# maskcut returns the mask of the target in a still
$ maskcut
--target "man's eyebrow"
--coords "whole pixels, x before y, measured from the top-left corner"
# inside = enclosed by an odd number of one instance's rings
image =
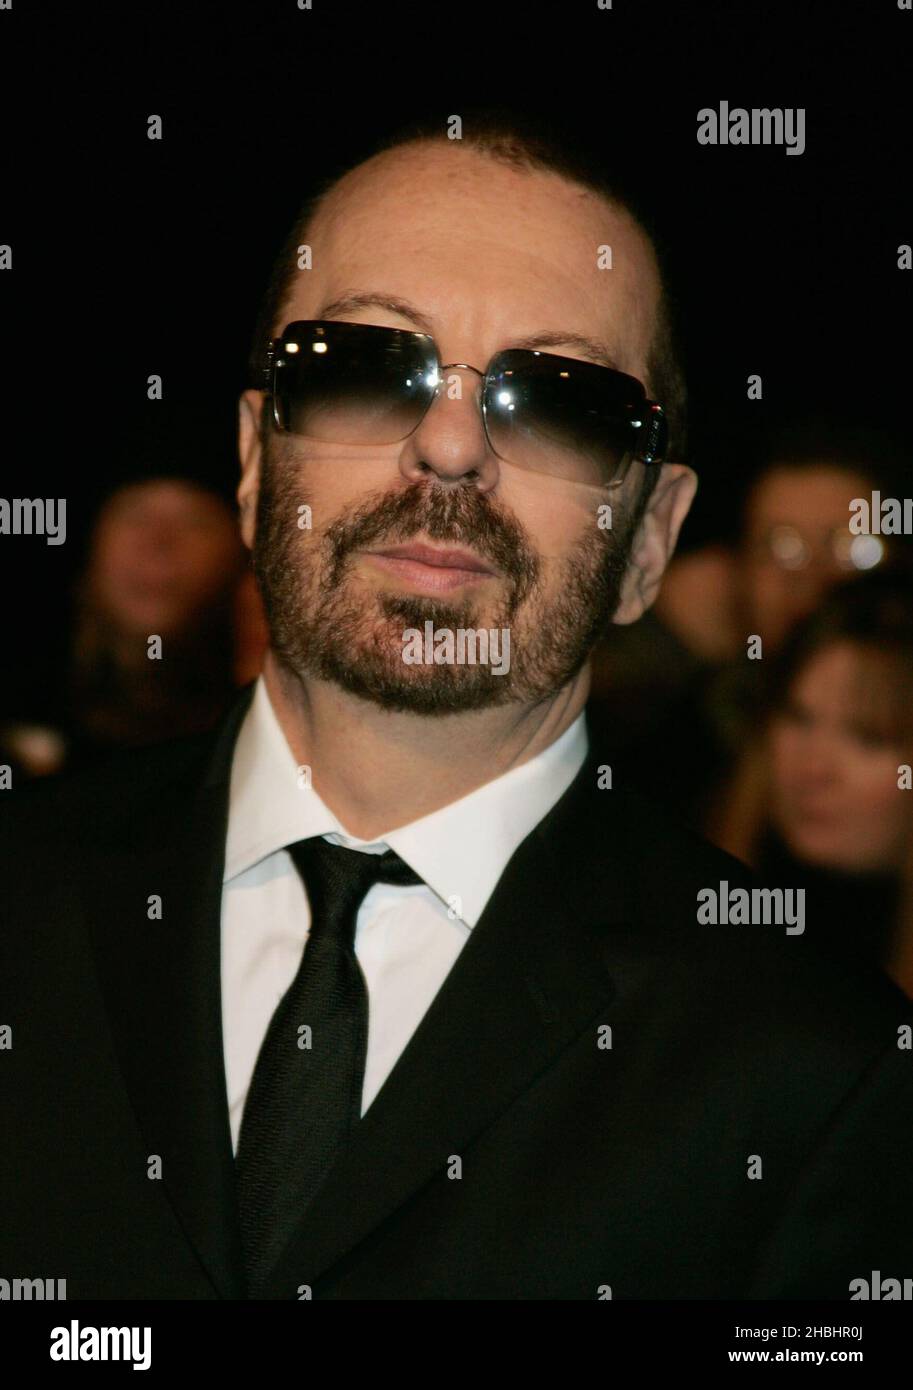
[[[620,370],[616,359],[605,344],[601,340],[573,332],[557,330],[524,337],[504,346],[507,347],[531,349],[555,347],[570,347],[588,360],[615,370]]]
[[[408,319],[419,327],[421,331],[431,334],[432,330],[430,320],[409,302],[398,297],[369,292],[357,293],[353,292],[344,294],[322,305],[315,316],[319,319],[325,319],[363,308],[379,308]]]
[[[399,297],[369,292],[354,292],[344,294],[322,305],[317,313],[317,319],[326,319],[364,308],[378,308],[405,318],[416,325],[421,331],[433,336],[433,325],[427,316],[407,301]],[[571,331],[555,330],[526,336],[504,344],[503,348],[541,349],[555,347],[568,347],[588,360],[619,371],[616,358],[602,340]]]

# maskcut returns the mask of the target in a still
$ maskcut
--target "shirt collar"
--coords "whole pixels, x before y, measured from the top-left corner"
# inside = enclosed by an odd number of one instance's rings
[[[588,751],[587,732],[583,711],[559,738],[529,761],[505,773],[453,803],[367,843],[349,834],[322,800],[295,762],[260,676],[238,736],[232,762],[224,882],[228,882],[269,855],[301,839],[324,835],[350,848],[380,853],[389,845],[467,926],[474,927],[514,851],[560,798],[579,772]]]

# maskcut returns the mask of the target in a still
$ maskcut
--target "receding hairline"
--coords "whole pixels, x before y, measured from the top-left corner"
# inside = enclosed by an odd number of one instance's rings
[[[316,192],[297,224],[297,233],[301,242],[310,242],[319,219],[332,215],[334,201],[343,199],[359,178],[371,168],[401,162],[403,157],[446,149],[459,149],[461,157],[509,168],[519,175],[548,177],[576,191],[581,199],[604,204],[634,231],[643,250],[653,278],[654,298],[650,343],[665,329],[666,289],[657,251],[653,239],[638,217],[618,194],[588,184],[582,180],[539,161],[531,155],[517,152],[511,156],[499,153],[499,149],[472,140],[452,141],[443,134],[417,136],[380,149],[325,182]],[[275,332],[295,292],[295,276],[289,272],[282,302],[278,304],[271,328]]]
[[[471,140],[451,141],[443,134],[439,136],[419,136],[376,151],[327,181],[318,192],[311,210],[311,221],[329,200],[372,168],[401,162],[408,157],[448,150],[450,159],[459,158],[508,170],[520,176],[543,176],[561,182],[577,192],[581,198],[600,200],[625,219],[638,232],[649,252],[652,261],[658,264],[651,236],[621,194],[612,191],[607,183],[603,189],[590,184],[581,178],[540,161],[532,155],[519,159],[508,159],[501,156],[497,149]]]

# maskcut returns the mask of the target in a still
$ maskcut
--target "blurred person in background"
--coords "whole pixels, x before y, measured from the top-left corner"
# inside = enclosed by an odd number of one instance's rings
[[[745,747],[708,824],[717,843],[751,863],[763,884],[806,887],[806,932],[808,945],[861,966],[871,964],[885,969],[913,997],[913,791],[910,786],[913,757],[913,586],[908,577],[874,574],[833,591],[817,613],[796,628],[771,671],[764,719]]]
[[[763,700],[767,665],[747,657],[749,637],[761,637],[763,659],[776,655],[796,623],[812,613],[831,588],[876,569],[909,567],[909,542],[893,536],[854,535],[850,528],[852,500],[873,494],[899,495],[900,459],[892,443],[870,429],[809,422],[779,430],[762,447],[766,460],[744,494],[735,546],[712,545],[674,561],[655,606],[657,615],[628,630],[616,628],[603,646],[602,681],[621,679],[613,693],[600,684],[590,703],[590,718],[617,750],[616,767],[626,783],[671,802],[682,816],[706,830],[706,816],[757,718]],[[693,732],[685,748],[677,747],[674,762],[667,754],[685,725]]]
[[[265,629],[253,582],[244,583],[248,567],[235,516],[226,498],[198,480],[164,474],[125,481],[103,502],[90,536],[87,559],[75,586],[70,651],[58,726],[12,724],[4,730],[3,742],[20,773],[42,775],[76,767],[109,750],[136,746],[209,729],[223,712],[241,682],[250,679],[265,644]],[[153,636],[161,639],[161,657],[154,658]]]

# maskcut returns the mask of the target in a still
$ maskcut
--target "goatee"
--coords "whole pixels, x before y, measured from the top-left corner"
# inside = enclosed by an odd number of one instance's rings
[[[529,705],[550,698],[576,676],[616,609],[630,551],[633,527],[621,538],[592,524],[561,563],[558,583],[546,593],[542,563],[513,515],[472,484],[444,487],[435,481],[419,481],[400,489],[369,494],[356,509],[338,518],[317,538],[297,524],[309,500],[301,481],[301,462],[274,458],[268,437],[264,445],[252,565],[262,593],[274,652],[293,675],[319,677],[389,710],[431,715],[471,711],[513,702]],[[369,547],[412,540],[420,534],[438,542],[465,546],[494,567],[507,593],[484,613],[476,596],[457,601],[412,594],[379,593],[363,583],[354,571],[353,555]],[[510,669],[499,675],[490,664],[409,664],[403,660],[405,628],[423,629],[430,620],[436,630],[507,629],[510,634]]]

